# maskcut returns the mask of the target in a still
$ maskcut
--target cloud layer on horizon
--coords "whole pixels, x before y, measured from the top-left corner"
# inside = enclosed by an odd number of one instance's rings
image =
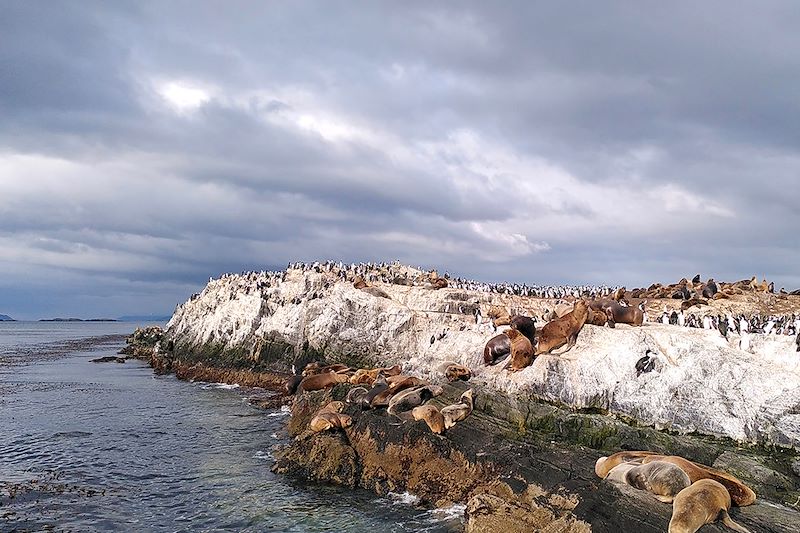
[[[0,31],[0,312],[27,318],[59,314],[86,316],[167,312],[219,272],[281,267],[291,260],[334,259],[348,261],[395,259],[486,280],[647,284],[700,273],[723,280],[763,275],[790,289],[800,287],[797,229],[800,225],[800,100],[796,97],[800,13],[791,2],[770,2],[750,11],[723,2],[644,8],[626,3],[549,8],[523,2],[489,6],[479,2],[451,5],[425,2],[333,4],[315,2],[280,2],[232,7],[214,2],[60,3],[7,2]]]

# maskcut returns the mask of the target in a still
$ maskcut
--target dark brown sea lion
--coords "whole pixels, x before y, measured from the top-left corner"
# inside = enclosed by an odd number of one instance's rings
[[[382,407],[387,406],[392,396],[403,390],[416,386],[422,385],[426,383],[425,381],[413,376],[398,375],[387,378],[388,388],[374,397],[371,403],[372,407]]]
[[[581,299],[575,305],[573,311],[563,317],[550,321],[540,330],[540,334],[537,340],[537,344],[534,351],[535,355],[546,354],[559,347],[567,345],[569,350],[575,344],[578,334],[582,328],[588,316],[588,305],[586,301]]]
[[[521,332],[532,343],[534,342],[536,330],[535,321],[533,318],[521,315],[514,315],[510,320],[510,324],[511,328]]]
[[[485,346],[483,354],[484,362],[487,365],[493,365],[506,356],[511,353],[511,339],[504,333],[496,336],[490,339]]]
[[[328,387],[331,387],[339,383],[343,383],[348,382],[349,378],[347,375],[333,372],[326,372],[328,373],[316,374],[303,378],[299,385],[297,390],[301,392],[321,390]]]
[[[284,385],[284,394],[289,395],[294,395],[297,390],[299,385],[303,379],[303,375],[293,375],[288,377]]]
[[[412,415],[414,420],[424,420],[432,432],[436,434],[442,434],[445,429],[445,418],[436,406],[428,404],[424,405],[418,406],[412,409]]]
[[[386,376],[381,372],[379,372],[373,384],[373,386],[364,398],[362,402],[362,408],[366,409],[370,408],[375,397],[379,395],[388,389],[388,383],[386,380]]]
[[[520,332],[514,329],[510,329],[504,333],[511,340],[511,355],[508,362],[505,367],[513,372],[518,371],[528,366],[532,363],[534,355],[533,347],[529,339]]]
[[[598,326],[603,326],[608,322],[608,318],[605,312],[601,310],[589,309],[587,319],[585,323]]]
[[[415,407],[423,404],[432,398],[443,393],[443,389],[441,386],[429,385],[424,385],[410,388],[402,391],[392,397],[389,403],[387,411],[390,414],[399,416],[401,414],[410,411]]]
[[[668,533],[694,533],[704,525],[711,523],[719,519],[726,526],[741,533],[750,533],[750,531],[732,520],[728,514],[731,504],[731,498],[726,488],[716,481],[709,479],[702,479],[695,482],[690,486],[678,493],[673,502],[673,513],[668,528]]]

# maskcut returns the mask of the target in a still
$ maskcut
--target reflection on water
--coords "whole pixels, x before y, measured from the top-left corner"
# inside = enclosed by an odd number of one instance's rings
[[[48,334],[50,323],[15,326],[28,330],[11,341],[14,325],[0,324],[0,353],[11,361],[0,368],[0,529],[103,531],[332,531],[355,532],[379,528],[383,531],[460,531],[463,509],[453,508],[452,514],[415,508],[411,499],[401,495],[381,499],[365,491],[351,491],[337,487],[306,484],[271,474],[272,446],[285,441],[285,412],[264,413],[246,404],[247,389],[178,381],[170,376],[156,376],[141,362],[98,364],[88,362],[90,358],[113,354],[122,344],[119,338],[80,352],[60,353],[69,340],[124,332],[120,324],[55,324],[58,330]],[[49,354],[38,359],[36,353]]]

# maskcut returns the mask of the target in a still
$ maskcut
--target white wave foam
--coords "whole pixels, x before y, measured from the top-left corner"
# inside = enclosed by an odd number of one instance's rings
[[[438,521],[446,521],[458,519],[463,519],[466,508],[466,504],[454,504],[452,506],[434,509],[429,512],[433,520]]]
[[[271,453],[272,452],[259,450],[254,454],[253,458],[256,459],[269,460],[273,460],[274,458]]]
[[[270,413],[266,416],[274,417],[281,416],[285,416],[289,415],[291,411],[289,406],[287,405],[283,405],[280,410],[272,413]]]
[[[418,503],[419,499],[418,497],[414,495],[407,492],[399,493],[389,492],[388,495],[394,504],[403,505],[414,505]]]

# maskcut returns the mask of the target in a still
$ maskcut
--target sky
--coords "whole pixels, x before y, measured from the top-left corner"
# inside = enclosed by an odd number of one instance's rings
[[[758,276],[790,290],[800,288],[800,6],[795,2],[421,2],[42,1],[0,0],[0,312],[19,319],[167,314],[219,273],[282,268],[291,260],[399,261],[485,281],[618,284],[635,287],[700,275],[730,281]]]

